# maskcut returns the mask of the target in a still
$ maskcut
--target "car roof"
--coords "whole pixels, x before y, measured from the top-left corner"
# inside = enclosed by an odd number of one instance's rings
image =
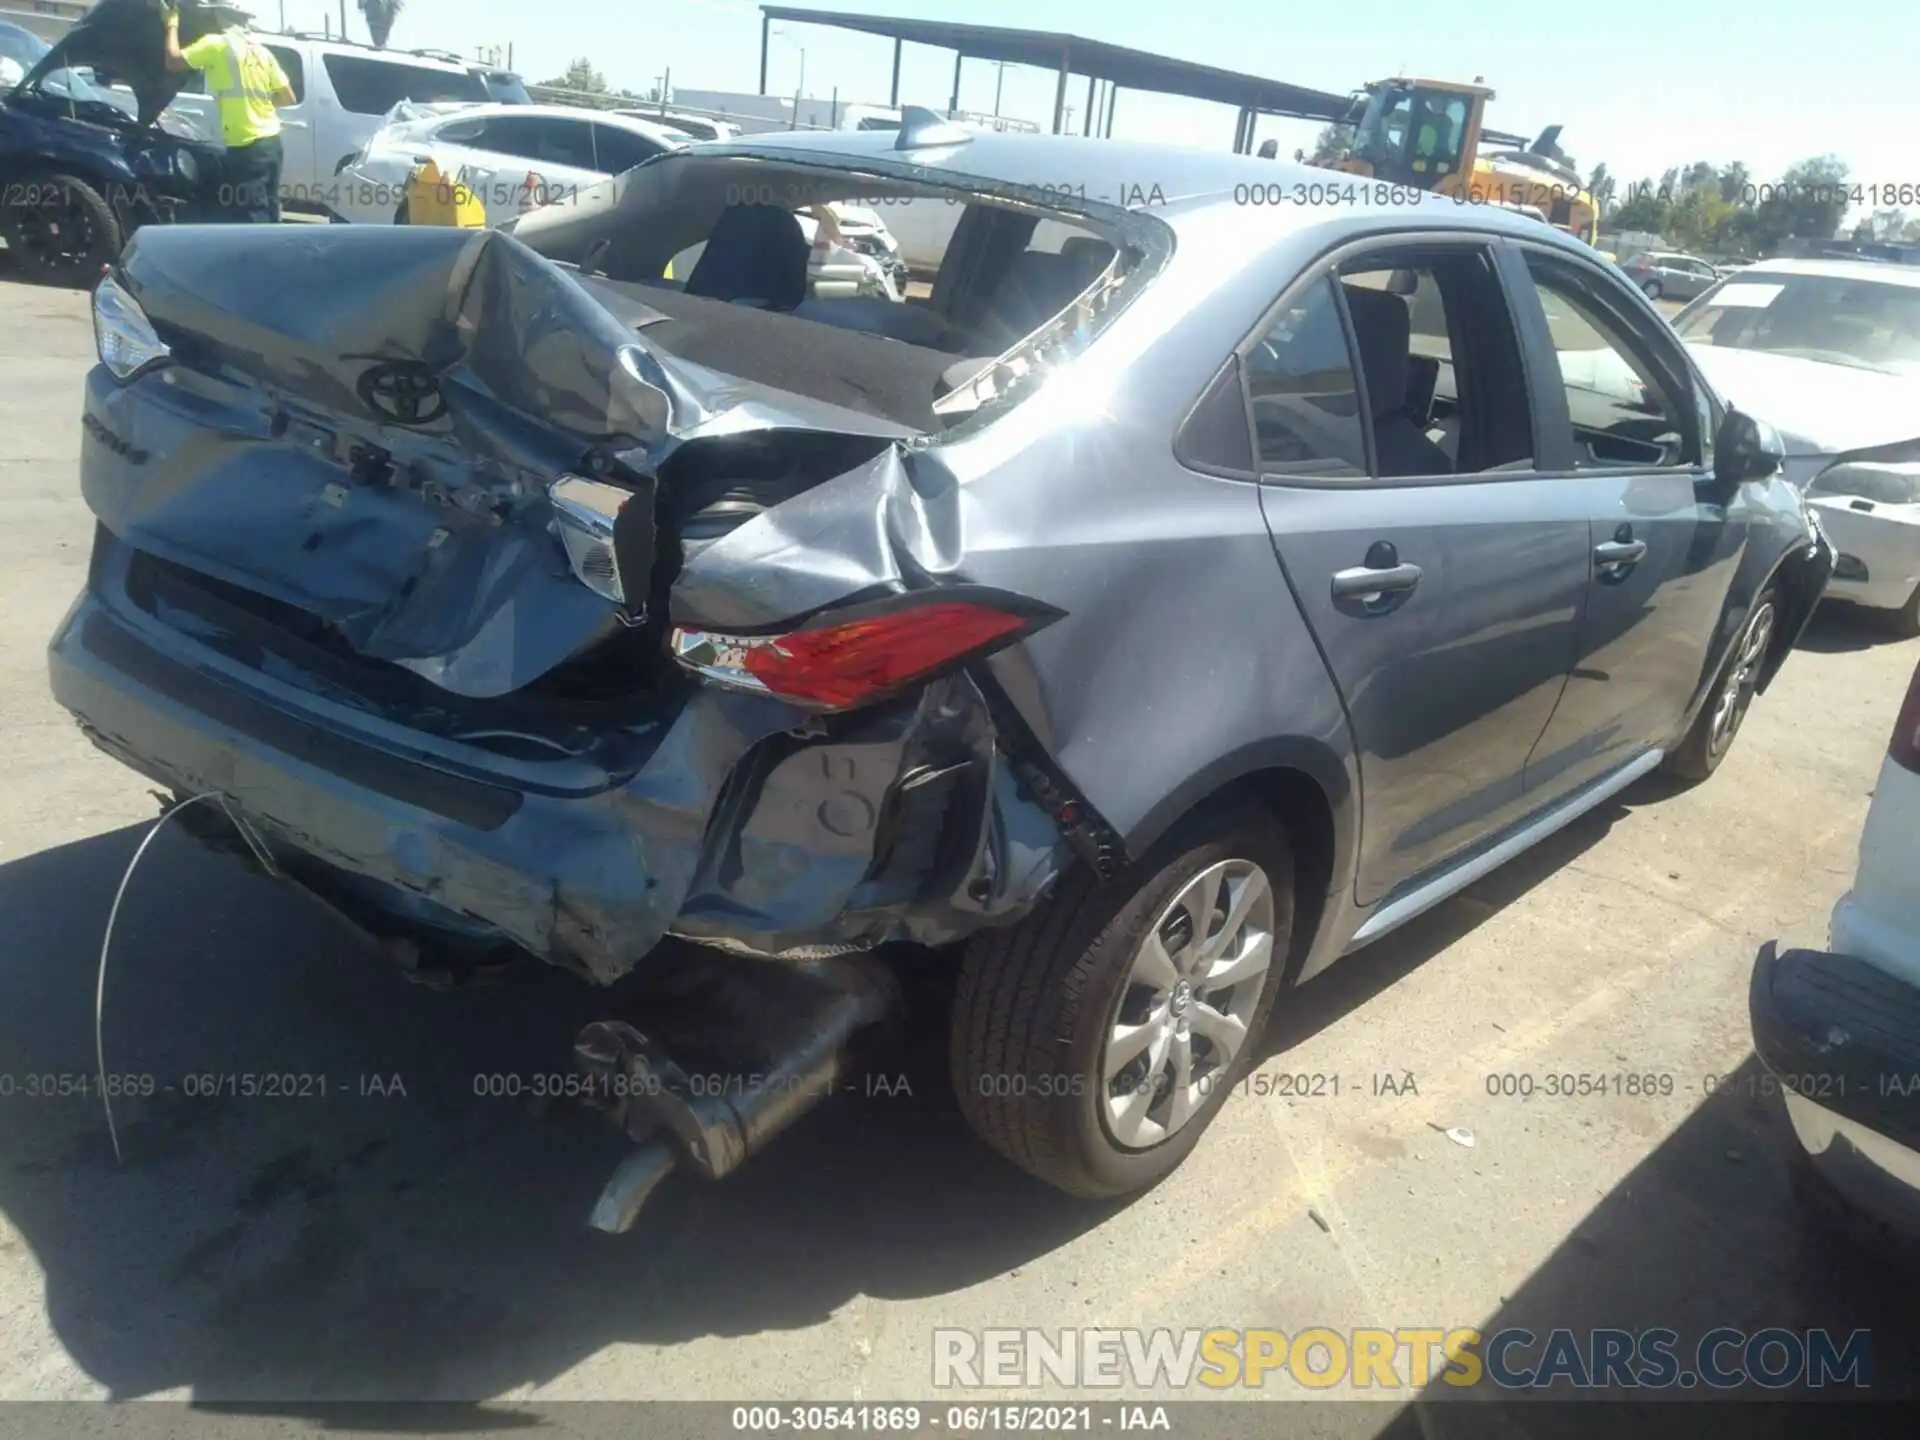
[[[287,32],[256,29],[250,33],[262,43],[303,44],[321,52],[352,56],[389,64],[439,70],[449,73],[472,73],[481,68],[476,63],[434,54],[377,47],[349,39],[297,31]]]
[[[1256,156],[1146,142],[973,130],[965,143],[896,149],[901,131],[796,131],[761,132],[699,146],[700,154],[755,156],[855,167],[867,161],[913,166],[919,179],[935,184],[985,180],[1034,192],[1037,200],[1056,193],[1064,203],[1095,202],[1155,213],[1177,209],[1188,212],[1232,205],[1284,216],[1300,229],[1332,215],[1419,211],[1453,217],[1472,215],[1482,230],[1557,243],[1591,254],[1588,247],[1532,217],[1493,206],[1466,206],[1440,195],[1408,196],[1411,188],[1320,168]]]
[[[1884,261],[1827,259],[1795,259],[1782,258],[1758,261],[1742,269],[1742,280],[1772,274],[1807,275],[1859,280],[1920,289],[1920,267]]]

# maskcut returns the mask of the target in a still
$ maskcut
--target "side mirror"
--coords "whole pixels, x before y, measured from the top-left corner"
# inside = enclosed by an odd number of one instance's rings
[[[1785,462],[1785,445],[1774,427],[1740,411],[1729,409],[1721,424],[1714,441],[1714,475],[1717,485],[1729,494],[1744,483],[1769,477]]]

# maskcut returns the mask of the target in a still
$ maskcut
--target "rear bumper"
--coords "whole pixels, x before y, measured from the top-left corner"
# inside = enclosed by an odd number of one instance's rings
[[[1760,953],[1751,979],[1750,1008],[1756,1053],[1781,1086],[1796,1136],[1814,1165],[1833,1186],[1861,1208],[1911,1234],[1920,1235],[1920,990],[1855,956],[1804,950],[1777,953],[1771,941]]]
[[[49,646],[52,692],[103,750],[182,796],[217,791],[256,828],[289,876],[338,901],[338,887],[309,879],[317,871],[346,878],[370,931],[499,939],[606,984],[629,972],[668,932],[754,954],[780,955],[862,948],[895,939],[942,943],[1026,911],[1065,855],[1046,815],[1019,795],[998,756],[983,700],[964,675],[807,739],[794,734],[797,714],[774,702],[702,687],[652,735],[636,736],[632,773],[612,774],[577,759],[533,763],[422,735],[231,661],[132,606],[103,564]]]

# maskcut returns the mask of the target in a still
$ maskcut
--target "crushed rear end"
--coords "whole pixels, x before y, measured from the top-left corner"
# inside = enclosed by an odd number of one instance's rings
[[[182,797],[215,791],[260,835],[280,868],[375,933],[473,950],[511,946],[608,984],[638,965],[668,932],[757,955],[812,956],[902,940],[939,943],[1024,911],[1056,869],[1061,833],[1016,780],[977,657],[1048,622],[1043,607],[926,578],[957,544],[959,494],[905,425],[656,354],[573,278],[507,236],[437,228],[332,229],[264,235],[238,228],[178,229],[139,236],[115,281],[170,353],[129,379],[97,366],[87,385],[82,485],[100,526],[89,584],[51,645],[53,690],[100,746]]]

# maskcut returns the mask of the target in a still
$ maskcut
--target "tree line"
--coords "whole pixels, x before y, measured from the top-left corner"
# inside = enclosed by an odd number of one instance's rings
[[[1893,187],[1856,181],[1841,159],[1829,154],[1796,162],[1775,181],[1756,181],[1747,165],[1739,162],[1717,167],[1706,161],[1668,168],[1658,180],[1644,179],[1620,188],[1605,164],[1596,165],[1585,183],[1601,208],[1602,223],[1610,230],[1651,232],[1686,250],[1759,256],[1773,252],[1787,239],[1837,239],[1850,209],[1857,217],[1847,234],[1853,240],[1920,240],[1920,218],[1909,219],[1906,206],[1917,198]]]
[[[535,88],[569,90],[577,93],[655,103],[661,102],[660,87],[656,84],[644,92],[611,87],[605,77],[586,56],[574,59],[563,75],[537,83]]]
[[[1756,256],[1772,253],[1787,239],[1836,239],[1850,210],[1858,217],[1848,232],[1851,239],[1920,241],[1920,217],[1908,219],[1908,205],[1920,205],[1919,186],[1888,186],[1857,182],[1838,156],[1825,155],[1796,162],[1774,181],[1757,181],[1749,167],[1739,161],[1721,167],[1705,161],[1669,168],[1658,178],[1621,184],[1604,163],[1594,166],[1585,185],[1599,206],[1601,223],[1609,232],[1634,231],[1658,234],[1675,247],[1724,255]],[[1331,124],[1321,129],[1311,149],[1298,157],[1320,166],[1336,164],[1347,155],[1354,133],[1351,125]]]

